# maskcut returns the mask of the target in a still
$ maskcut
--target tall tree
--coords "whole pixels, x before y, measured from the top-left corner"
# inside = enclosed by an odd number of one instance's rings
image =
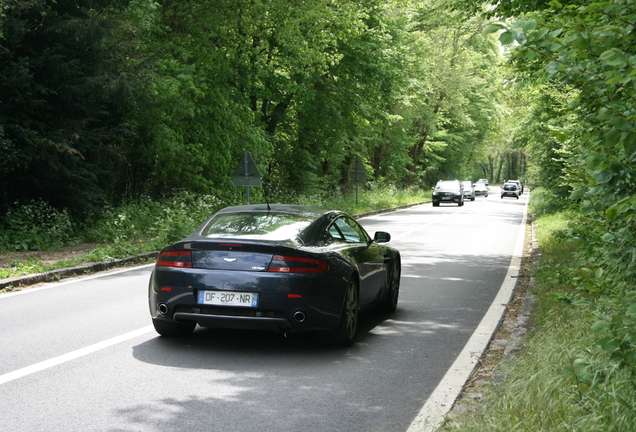
[[[153,115],[153,129],[144,132],[164,150],[156,157],[156,172],[164,175],[158,184],[169,184],[171,178],[187,187],[226,184],[232,179],[230,163],[219,164],[219,160],[235,160],[246,149],[251,150],[266,174],[269,191],[300,192],[340,182],[344,166],[354,153],[366,155],[368,131],[385,118],[384,108],[398,87],[396,79],[400,67],[392,34],[393,28],[387,25],[385,3],[374,0],[359,2],[256,0],[242,1],[223,0],[213,3],[163,1],[160,20],[164,30],[156,32],[155,41],[147,50],[155,54],[155,63],[159,68],[149,81],[158,89],[148,92],[147,108],[140,115]],[[161,163],[163,153],[169,157],[182,153],[190,155],[190,166]],[[167,103],[153,103],[159,91]]]
[[[113,55],[110,36],[117,24],[115,17],[122,6],[121,2],[92,0],[24,1],[4,0],[2,4],[0,40],[0,119],[3,153],[0,164],[1,212],[19,200],[44,199],[59,208],[66,207],[76,214],[98,209],[108,197],[112,184],[112,170],[120,156],[117,146],[128,134],[129,128],[123,116],[122,103],[113,87],[117,76],[117,60]]]
[[[409,123],[410,135],[413,139],[409,152],[410,182],[422,182],[429,184],[443,177],[460,177],[467,174],[465,163],[472,162],[476,167],[484,140],[492,124],[496,124],[499,113],[496,90],[498,81],[497,71],[500,61],[498,45],[494,39],[482,36],[482,31],[488,22],[476,17],[472,17],[461,11],[450,9],[444,0],[432,0],[419,3],[414,21],[410,54],[412,61],[409,72],[411,82],[408,103],[398,111]]]

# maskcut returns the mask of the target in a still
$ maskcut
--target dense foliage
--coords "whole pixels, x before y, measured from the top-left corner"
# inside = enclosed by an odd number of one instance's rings
[[[503,1],[493,10],[496,17],[517,19],[514,23],[503,22],[490,25],[486,32],[498,32],[502,43],[511,46],[511,61],[522,82],[534,85],[534,120],[527,116],[521,140],[525,140],[542,165],[534,172],[551,180],[554,194],[564,200],[569,199],[576,204],[569,230],[562,237],[564,241],[575,240],[578,244],[566,276],[578,291],[565,299],[590,311],[597,319],[592,328],[598,335],[597,345],[607,353],[606,361],[600,363],[580,354],[568,370],[578,389],[577,402],[584,406],[599,404],[610,412],[612,404],[625,407],[633,412],[634,406],[619,395],[599,391],[605,381],[613,379],[616,367],[630,378],[620,386],[630,386],[632,394],[636,388],[636,225],[636,105],[635,46],[636,4],[623,0],[553,1],[529,4],[522,1]]]
[[[160,200],[183,191],[211,195],[228,204],[243,202],[243,190],[232,185],[232,173],[244,151],[249,150],[264,177],[264,187],[253,189],[253,199],[288,202],[307,196],[321,197],[335,190],[351,191],[346,172],[356,156],[363,157],[370,183],[428,188],[440,178],[521,177],[526,167],[509,162],[510,134],[505,131],[509,115],[501,71],[500,50],[496,35],[484,35],[487,19],[448,7],[447,0],[406,1],[352,0],[218,0],[211,2],[184,0],[0,0],[0,225],[5,233],[12,226],[25,225],[25,209],[47,207],[57,214],[67,215],[76,234],[111,207],[143,198]],[[4,238],[2,248],[24,248]]]

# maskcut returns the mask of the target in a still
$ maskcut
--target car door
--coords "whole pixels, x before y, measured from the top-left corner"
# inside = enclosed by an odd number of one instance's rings
[[[352,260],[356,262],[360,277],[360,305],[362,308],[366,307],[375,300],[384,286],[387,278],[383,248],[379,245],[373,242],[364,229],[352,218],[343,216],[335,220],[329,229],[330,234],[335,238],[340,240],[346,243],[345,252]]]

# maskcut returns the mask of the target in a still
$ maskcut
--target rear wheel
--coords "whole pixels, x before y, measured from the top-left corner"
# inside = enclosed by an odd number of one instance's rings
[[[169,321],[156,319],[151,320],[155,329],[160,335],[165,336],[186,336],[191,334],[194,330],[196,323],[181,323],[173,321]]]
[[[358,318],[358,288],[355,279],[350,279],[347,285],[341,320],[338,328],[334,331],[320,332],[318,335],[321,342],[328,345],[347,346],[352,346],[357,328]]]
[[[388,277],[388,289],[386,298],[381,305],[381,311],[391,313],[395,311],[397,306],[399,294],[400,279],[401,269],[400,257],[398,256],[394,261],[391,270],[391,272]]]

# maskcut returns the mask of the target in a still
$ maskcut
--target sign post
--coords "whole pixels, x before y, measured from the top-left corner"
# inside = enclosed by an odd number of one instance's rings
[[[349,181],[356,183],[356,205],[358,202],[358,184],[366,182],[366,171],[362,160],[360,156],[356,156],[356,157],[349,169]]]
[[[236,186],[245,186],[246,192],[246,202],[249,206],[250,201],[249,194],[249,187],[258,187],[262,186],[262,176],[249,152],[245,150],[244,154],[234,172],[233,179],[233,184]]]

